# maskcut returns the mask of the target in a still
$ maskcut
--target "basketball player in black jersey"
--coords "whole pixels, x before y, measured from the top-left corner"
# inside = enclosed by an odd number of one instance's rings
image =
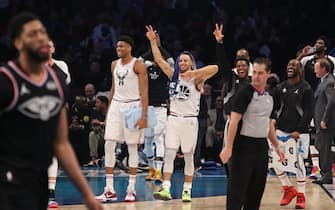
[[[88,208],[93,210],[104,209],[96,200],[80,170],[73,151],[69,143],[68,136],[66,113],[64,106],[67,93],[65,81],[60,79],[52,68],[45,64],[49,56],[48,35],[44,26],[36,16],[30,13],[21,13],[14,17],[9,24],[9,34],[19,54],[19,58],[0,68],[0,195],[0,210],[17,210],[21,209],[40,210],[47,210],[48,194],[48,179],[47,170],[54,154],[57,157],[70,178],[79,189]]]

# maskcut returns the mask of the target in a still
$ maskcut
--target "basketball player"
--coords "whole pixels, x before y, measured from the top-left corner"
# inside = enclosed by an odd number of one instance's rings
[[[0,210],[19,210],[23,209],[40,210],[46,210],[48,201],[48,178],[47,171],[54,155],[58,158],[64,170],[79,189],[88,208],[94,210],[102,209],[101,205],[96,200],[80,170],[77,160],[68,139],[68,128],[66,111],[64,107],[67,94],[65,81],[58,77],[54,70],[45,64],[49,57],[48,36],[46,29],[38,18],[30,13],[20,13],[11,20],[9,26],[9,32],[11,39],[19,54],[18,59],[11,61],[5,66],[0,68],[0,169]]]
[[[309,146],[309,137],[308,128],[313,116],[314,104],[314,99],[313,92],[310,85],[304,80],[302,80],[302,66],[299,60],[293,59],[289,61],[287,68],[287,75],[288,79],[277,86],[275,93],[276,102],[278,110],[278,116],[276,122],[277,136],[289,135],[298,142],[307,141]],[[284,194],[282,200],[280,201],[280,205],[286,205],[290,203],[293,198],[297,196],[295,207],[298,209],[304,209],[306,205],[305,193],[306,175],[306,171],[303,159],[302,154],[298,154],[298,165],[296,173],[297,183],[297,191],[288,179],[287,173],[279,168],[273,167],[282,184],[283,192]],[[308,146],[305,154],[308,155]]]
[[[230,161],[228,165],[229,170],[228,188],[226,210],[232,210],[251,209],[255,210],[259,209],[266,181],[268,165],[268,149],[267,136],[269,138],[279,156],[281,161],[284,161],[284,154],[280,147],[275,134],[275,129],[272,121],[275,117],[273,98],[266,90],[266,83],[270,73],[270,64],[268,60],[264,59],[255,59],[252,77],[252,83],[241,88],[236,94],[232,106],[226,143],[224,148],[221,152],[220,157],[223,163]]]
[[[181,145],[182,152],[184,153],[185,165],[184,171],[185,175],[184,189],[182,195],[182,202],[191,202],[191,195],[192,181],[194,170],[194,162],[193,157],[197,139],[198,129],[198,123],[197,116],[199,112],[200,100],[200,91],[205,80],[216,74],[218,70],[217,65],[210,65],[199,69],[195,69],[195,61],[192,55],[188,52],[181,53],[176,62],[176,67],[172,68],[164,59],[159,50],[156,40],[156,33],[150,25],[146,27],[147,31],[146,35],[149,40],[154,58],[155,61],[166,75],[172,80],[170,84],[170,114],[168,117],[165,144],[165,154],[164,177],[164,181],[162,187],[159,191],[154,193],[155,199],[167,200],[171,200],[170,188],[171,184],[170,182],[173,169],[174,160],[178,149]]]
[[[160,184],[162,181],[162,169],[164,153],[164,142],[166,126],[167,118],[167,105],[169,97],[169,79],[160,68],[154,61],[153,55],[151,49],[141,55],[139,59],[143,61],[146,66],[148,71],[149,93],[149,105],[154,106],[154,108],[157,120],[157,125],[153,128],[146,128],[144,132],[144,137],[145,145],[144,150],[148,158],[149,167],[149,171],[146,180],[150,181],[154,179],[157,184]],[[160,39],[158,33],[156,33],[156,38],[157,44],[164,58],[169,64],[172,68],[174,65],[174,61],[170,54],[160,45]],[[154,149],[154,144],[155,144],[156,151]],[[154,153],[156,155],[154,158]]]
[[[50,49],[49,54],[49,58],[47,62],[49,66],[53,68],[58,75],[64,80],[65,80],[67,85],[71,82],[71,77],[68,68],[67,64],[64,61],[58,60],[53,59],[52,56],[54,54],[55,50],[54,44],[52,40],[48,40],[48,46]],[[53,156],[52,163],[49,167],[48,172],[48,185],[49,193],[48,208],[58,208],[58,204],[55,199],[55,190],[57,177],[58,165],[58,160],[54,157]]]
[[[113,80],[109,98],[110,104],[106,118],[105,137],[105,155],[106,185],[102,194],[96,197],[99,200],[104,202],[118,200],[113,186],[115,158],[115,150],[116,142],[121,143],[125,141],[128,147],[130,173],[127,194],[125,198],[126,203],[135,201],[135,190],[136,176],[138,164],[138,144],[142,144],[144,140],[143,135],[143,128],[147,127],[148,86],[147,71],[145,65],[140,61],[132,56],[132,50],[135,44],[130,36],[120,36],[118,40],[116,49],[119,59],[112,62],[111,67]],[[131,131],[129,128],[125,128],[124,111],[135,108],[142,106],[142,116],[138,121],[136,127],[139,128],[135,131]]]

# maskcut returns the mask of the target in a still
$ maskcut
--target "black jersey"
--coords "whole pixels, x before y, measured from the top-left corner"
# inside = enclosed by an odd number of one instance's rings
[[[64,105],[67,95],[65,82],[59,78],[53,69],[46,65],[44,69],[44,79],[40,83],[32,82],[19,67],[18,63],[11,61],[6,66],[0,68],[0,162],[0,167],[16,169],[28,169],[31,171],[46,171],[51,161],[53,154],[53,140],[55,139],[58,127],[59,117],[60,111]]]
[[[140,57],[140,61],[141,59],[145,64],[147,68],[148,78],[148,83],[149,89],[148,87],[149,101],[149,105],[156,106],[161,106],[162,104],[166,104],[169,98],[169,79],[165,74],[159,67],[159,66],[154,64],[153,60],[154,60],[151,50],[149,50]],[[159,48],[162,53],[162,55],[167,61],[171,66],[175,63],[170,55],[164,48],[161,47]]]
[[[312,89],[310,85],[306,81],[302,80],[298,84],[294,85],[289,84],[287,80],[278,85],[275,91],[275,99],[276,107],[278,114],[276,126],[279,129],[285,132],[290,132],[297,131],[301,133],[308,133],[308,128],[314,113],[314,98]]]
[[[159,67],[155,65],[150,65],[152,66],[147,67],[148,76],[149,88],[149,93],[148,91],[149,97],[149,105],[157,106],[161,106],[161,104],[166,104],[168,99],[169,99],[169,92],[168,94],[169,88],[169,80],[168,78],[162,71]]]

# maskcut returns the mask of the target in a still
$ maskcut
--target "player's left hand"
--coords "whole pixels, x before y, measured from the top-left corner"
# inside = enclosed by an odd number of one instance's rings
[[[135,125],[135,128],[140,129],[146,128],[147,126],[147,117],[143,117],[139,119]]]
[[[285,155],[282,149],[278,146],[279,147],[275,148],[275,150],[279,157],[279,161],[283,163],[286,161]]]

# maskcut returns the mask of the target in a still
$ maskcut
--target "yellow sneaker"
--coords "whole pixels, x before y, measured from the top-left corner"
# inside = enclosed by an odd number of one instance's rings
[[[163,182],[162,175],[161,171],[160,170],[156,170],[155,173],[155,183],[157,184],[161,184]]]
[[[152,181],[155,175],[155,169],[153,168],[149,168],[148,175],[146,177],[146,181]]]
[[[182,194],[182,201],[185,202],[191,202],[191,194],[190,190],[187,190],[185,189]]]
[[[172,198],[170,192],[166,189],[164,188],[162,188],[158,191],[153,193],[155,194],[153,195],[156,200],[165,200],[165,201],[173,199]]]

